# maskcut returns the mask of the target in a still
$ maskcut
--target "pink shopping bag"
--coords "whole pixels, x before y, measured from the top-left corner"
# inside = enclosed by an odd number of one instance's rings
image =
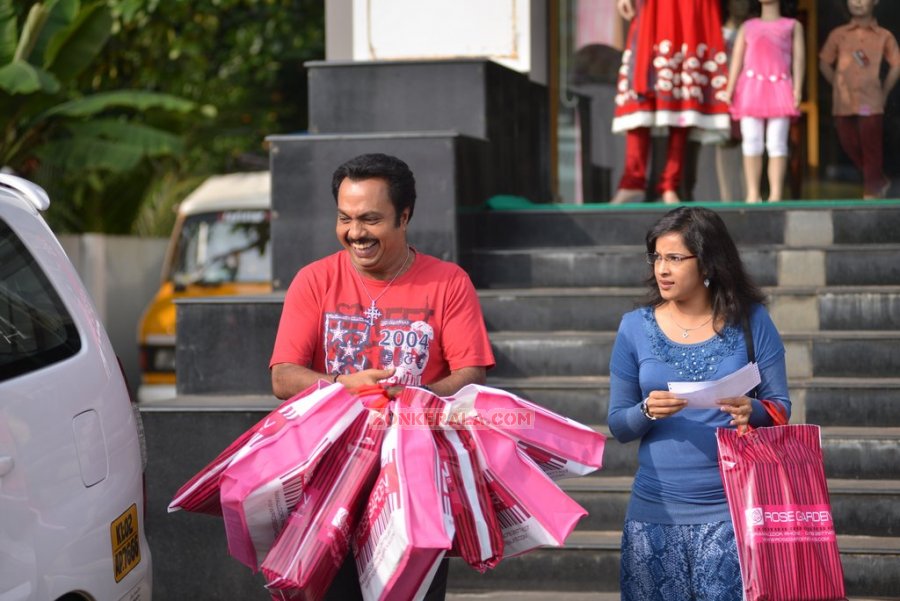
[[[506,391],[470,383],[453,396],[444,398],[448,403],[446,421],[453,423],[477,419],[481,424],[502,432],[518,441],[523,451],[527,454],[553,479],[586,475],[602,467],[605,436],[590,428]]]
[[[300,500],[316,466],[332,445],[366,410],[360,399],[338,384],[333,384],[287,406],[247,444],[238,451],[231,462],[222,472],[220,484],[222,510],[230,554],[255,571],[281,531],[289,514]]]
[[[462,557],[469,565],[482,573],[496,566],[504,555],[503,533],[491,499],[491,493],[477,459],[477,447],[472,434],[464,427],[442,427],[433,431],[447,482],[455,530],[454,544],[448,555]]]
[[[446,551],[451,548],[454,530],[448,493],[441,470],[439,455],[430,428],[403,426],[396,420],[388,429],[382,446],[381,469],[369,498],[353,541],[353,550],[363,596],[366,601],[400,601],[419,600],[423,598]],[[431,395],[425,390],[406,388],[397,399],[396,404],[426,411],[425,405]]]
[[[286,422],[286,415],[296,416],[298,412],[286,409],[290,406],[295,406],[303,399],[314,392],[329,385],[324,381],[319,381],[280,405],[268,415],[245,432],[178,490],[168,506],[169,513],[181,510],[218,516],[222,513],[219,494],[219,483],[222,472],[231,462],[237,452],[251,441],[256,439],[261,430],[266,429],[270,434],[274,428],[283,426]]]
[[[736,536],[745,596],[748,601],[786,601],[791,600],[826,601],[846,598],[842,569],[824,471],[820,428],[814,425],[786,425],[756,429],[742,436],[733,429],[717,429],[719,464]]]
[[[504,558],[522,554],[540,546],[562,546],[580,519],[588,513],[564,492],[532,461],[519,449],[515,441],[502,433],[489,428],[471,428],[478,452],[478,459],[484,473],[504,540]]]
[[[350,539],[358,524],[360,512],[378,472],[382,442],[386,428],[386,412],[371,411],[366,415],[361,415],[325,456],[316,469],[304,492],[303,500],[290,515],[284,528],[260,566],[273,599],[284,599],[314,601],[324,597],[350,549]]]

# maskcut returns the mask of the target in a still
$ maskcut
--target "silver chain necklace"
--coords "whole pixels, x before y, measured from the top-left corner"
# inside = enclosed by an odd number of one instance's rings
[[[363,288],[371,302],[369,308],[364,311],[364,315],[368,318],[368,323],[370,327],[374,326],[375,320],[381,317],[382,312],[377,309],[376,303],[387,291],[397,278],[404,270],[411,254],[411,249],[407,244],[407,255],[401,267],[381,292],[377,296],[373,298],[364,282],[358,269],[351,259],[351,264]]]
[[[703,327],[712,321],[712,314],[708,319],[702,323],[694,327],[690,328],[685,328],[679,324],[675,319],[671,309],[670,308],[669,315],[671,320],[678,328],[682,330],[681,337],[685,339],[689,337],[691,332],[695,330],[699,329]]]

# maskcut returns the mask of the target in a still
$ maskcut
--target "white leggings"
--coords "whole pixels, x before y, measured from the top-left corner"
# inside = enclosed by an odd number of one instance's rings
[[[764,144],[769,157],[784,157],[788,155],[788,137],[791,120],[787,117],[781,117],[765,119],[752,117],[741,117],[740,122],[742,141],[742,151],[745,156],[762,156],[764,149]]]

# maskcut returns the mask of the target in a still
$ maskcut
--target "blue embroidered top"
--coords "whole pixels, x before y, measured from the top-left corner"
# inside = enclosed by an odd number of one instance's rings
[[[727,325],[721,333],[697,344],[682,344],[669,339],[661,330],[650,307],[644,307],[626,314],[621,321],[610,359],[610,400],[608,422],[612,434],[622,444],[639,438],[638,468],[627,513],[627,519],[662,524],[694,524],[730,520],[717,460],[716,427],[729,427],[730,415],[718,409],[684,409],[671,417],[652,421],[643,415],[639,404],[654,390],[667,390],[669,381],[702,381],[719,379],[746,365],[748,360],[741,324]],[[775,326],[762,304],[751,308],[750,324],[761,381],[757,391],[758,397],[782,403],[789,414],[790,406],[783,345]],[[771,425],[771,420],[760,402],[754,399],[750,424],[756,427]]]

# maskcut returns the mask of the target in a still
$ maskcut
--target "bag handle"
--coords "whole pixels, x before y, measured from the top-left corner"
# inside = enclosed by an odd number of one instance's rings
[[[762,399],[761,402],[769,415],[772,418],[774,426],[781,426],[789,424],[786,410],[781,404],[770,400]]]

